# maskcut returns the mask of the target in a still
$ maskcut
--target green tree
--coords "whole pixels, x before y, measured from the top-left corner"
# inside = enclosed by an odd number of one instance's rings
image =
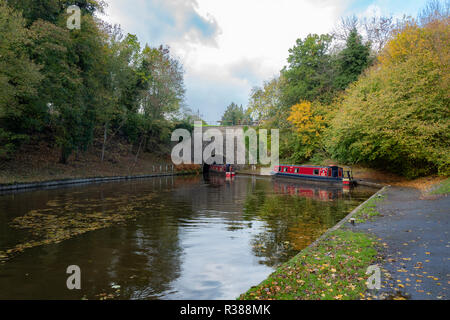
[[[40,67],[31,60],[28,54],[28,40],[30,33],[25,27],[25,22],[20,13],[8,7],[4,1],[0,1],[0,156],[9,156],[20,142],[26,141],[39,124],[35,120],[33,112],[29,107],[29,103],[37,96],[39,84],[42,79],[40,72]]]
[[[281,97],[282,79],[278,77],[268,81],[264,82],[263,88],[257,87],[253,88],[250,96],[248,109],[251,114],[253,118],[261,121],[270,122],[275,118],[279,119],[278,115],[281,109]]]
[[[233,102],[227,107],[227,108],[222,117],[222,123],[225,125],[232,125],[245,124],[251,121],[249,114],[243,109],[242,105],[240,106],[239,106]]]
[[[101,161],[104,160],[107,146],[112,139],[117,135],[126,123],[128,112],[135,112],[138,98],[135,88],[137,83],[137,76],[134,69],[140,52],[140,45],[135,35],[130,35],[124,36],[120,27],[103,24],[102,28],[104,33],[107,38],[104,47],[105,55],[101,62],[103,64],[102,91],[98,94],[97,121],[98,125],[102,126],[103,136],[103,140],[101,156]]]
[[[137,98],[137,104],[133,105],[129,112],[129,118],[124,129],[133,142],[139,142],[138,153],[141,149],[148,150],[156,150],[161,141],[166,141],[170,136],[170,130],[172,126],[169,121],[172,115],[176,114],[179,109],[183,104],[185,92],[182,67],[178,60],[172,57],[168,48],[161,46],[158,48],[152,48],[146,45],[140,54],[135,71],[137,78],[136,84],[132,86],[133,96]]]
[[[105,62],[107,58],[107,53],[105,49],[105,42],[107,37],[100,29],[94,17],[89,14],[83,14],[82,19],[82,25],[80,30],[72,30],[69,32],[71,40],[70,44],[74,63],[69,70],[78,72],[80,77],[80,88],[70,88],[67,94],[72,98],[68,103],[64,103],[56,106],[59,110],[57,126],[56,139],[57,144],[61,147],[61,156],[60,161],[65,164],[73,151],[80,151],[84,150],[92,143],[96,121],[97,113],[102,111],[105,99],[108,95],[105,85],[107,81],[107,70],[105,66]],[[60,16],[58,24],[65,27],[65,16]],[[73,63],[68,59],[68,63]]]
[[[154,119],[161,119],[166,115],[175,112],[179,109],[184,97],[185,92],[182,67],[179,61],[170,56],[170,52],[167,47],[151,48],[147,45],[143,51],[143,61],[140,69],[143,73],[143,78],[147,85],[147,87],[142,98],[142,105],[144,114]]]
[[[61,14],[64,14],[67,8],[72,5],[77,5],[84,13],[93,14],[97,11],[103,12],[104,7],[106,5],[104,1],[88,0],[76,0],[78,1],[67,0],[6,0],[9,6],[17,10],[22,12],[23,16],[27,21],[28,25],[30,25],[34,22],[40,19],[53,23],[56,23]]]
[[[282,89],[282,104],[287,109],[299,102],[304,100],[309,101],[319,100],[325,103],[329,103],[335,94],[335,90],[333,86],[334,70],[330,48],[333,38],[329,35],[324,35],[310,34],[304,40],[298,39],[295,46],[289,50],[288,62],[290,64],[281,71],[286,81]]]
[[[349,34],[347,39],[345,48],[337,55],[337,73],[335,81],[337,89],[343,90],[347,88],[349,84],[356,81],[361,73],[370,65],[370,43],[364,44],[362,38],[354,28]]]
[[[49,142],[57,145],[61,151],[60,161],[65,164],[73,152],[82,152],[94,142],[94,135],[101,133],[103,138],[102,161],[105,155],[106,147],[113,137],[119,136],[139,145],[138,154],[141,149],[154,150],[156,146],[170,137],[170,129],[187,123],[175,119],[180,106],[184,105],[183,69],[179,61],[171,56],[168,47],[153,48],[146,45],[143,50],[135,34],[124,36],[119,27],[112,27],[95,17],[95,13],[103,10],[105,1],[87,0],[72,1],[50,0],[31,1],[27,0],[0,0],[0,154],[10,154],[19,143],[36,133],[46,134]],[[66,10],[69,5],[78,5],[81,9],[81,29],[69,30],[66,26],[68,15]]]
[[[41,72],[44,77],[39,88],[39,95],[29,104],[35,111],[35,116],[40,115],[47,120],[46,125],[51,128],[54,133],[56,143],[61,147],[61,161],[66,162],[71,151],[76,142],[73,138],[78,132],[82,116],[82,100],[83,84],[81,72],[77,67],[75,63],[77,56],[74,50],[70,34],[68,30],[46,21],[42,20],[38,20],[32,24],[30,29],[32,33],[32,46],[30,51],[33,59],[42,66]]]

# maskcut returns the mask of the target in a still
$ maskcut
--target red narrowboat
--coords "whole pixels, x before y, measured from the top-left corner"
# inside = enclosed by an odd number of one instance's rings
[[[224,164],[226,165],[222,165],[212,164],[214,165],[210,165],[209,170],[210,172],[219,173],[221,174],[224,173],[226,177],[234,177],[235,175],[234,169],[232,165]]]
[[[276,177],[291,178],[298,179],[302,179],[312,181],[330,183],[336,183],[350,186],[354,184],[352,173],[350,168],[344,168],[336,166],[308,166],[286,165],[278,165],[280,166],[275,166],[271,174]]]

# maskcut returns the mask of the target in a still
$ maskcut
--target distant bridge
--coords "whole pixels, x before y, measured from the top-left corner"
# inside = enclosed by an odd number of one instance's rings
[[[243,129],[243,127],[248,125],[233,125],[229,124],[231,125],[217,125],[210,129],[215,129],[219,130],[222,134],[223,138],[223,150],[221,151],[215,150],[215,155],[213,156],[217,156],[219,155],[223,156],[223,160],[224,164],[230,163],[227,160],[226,154],[226,150],[227,146],[226,145],[227,141],[226,136],[226,131],[229,130]],[[234,163],[231,164],[235,164],[237,160],[237,140],[238,139],[234,138]],[[205,148],[205,147],[211,143],[210,141],[203,141],[202,153]],[[204,165],[203,163],[204,169],[205,170],[206,169],[207,170],[209,166],[204,162],[209,159],[203,159]],[[205,127],[203,131],[204,132],[208,130],[208,127]]]
[[[229,161],[226,156],[227,145],[226,132],[228,130],[243,130],[243,127],[251,125],[247,125],[241,124],[243,125],[231,125],[227,126],[221,125],[203,125],[202,130],[203,134],[209,130],[217,130],[222,133],[223,141],[223,150],[215,150],[215,154],[211,156],[223,156],[223,160],[224,164],[228,163],[233,164],[237,167],[242,167],[237,165],[236,166],[237,159],[237,155],[238,145],[236,136],[234,139],[234,161]],[[191,156],[191,160],[193,164],[194,161],[194,138],[192,135]],[[208,145],[212,143],[212,141],[202,141],[202,156],[205,149]],[[208,159],[203,159],[203,163],[204,169],[208,169],[209,166],[205,163]],[[174,147],[176,143],[173,143]]]
[[[226,127],[235,126],[241,127],[246,126],[259,126],[261,123],[261,121],[236,121],[236,122],[217,120],[210,121],[206,120],[202,120],[208,125],[213,126],[222,126]]]

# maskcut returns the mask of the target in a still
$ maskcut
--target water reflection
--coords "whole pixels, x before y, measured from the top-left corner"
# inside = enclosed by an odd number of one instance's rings
[[[273,183],[274,192],[282,194],[295,195],[307,198],[309,198],[321,201],[332,201],[337,199],[342,198],[344,191],[343,186],[323,184],[316,184],[305,182],[300,182],[298,181],[294,182],[290,180],[275,179]]]
[[[269,266],[275,266],[286,261],[286,257],[291,257],[310,244],[328,229],[337,223],[359,203],[366,195],[367,190],[356,189],[351,193],[344,193],[342,187],[314,184],[309,184],[305,182],[293,182],[292,180],[274,179],[269,186],[273,192],[267,190],[267,185],[260,183],[252,184],[252,188],[248,192],[244,208],[245,218],[249,220],[259,219],[266,223],[266,228],[252,240],[253,250],[256,256],[263,258],[262,262]]]
[[[131,218],[119,225],[85,233],[65,241],[27,249],[10,260],[0,265],[0,299],[96,299],[108,295],[121,299],[232,299],[264,279],[278,265],[294,255],[375,191],[368,189],[356,189],[345,195],[341,190],[272,180],[264,177],[236,177],[233,181],[217,175],[206,177],[170,177],[136,181],[107,183],[58,189],[6,194],[0,197],[0,252],[28,241],[34,237],[29,230],[18,230],[10,223],[15,219],[36,211],[66,218],[70,214],[87,215],[96,212],[109,215],[118,214],[126,209],[134,213]],[[73,264],[80,265],[82,272],[82,291],[70,291],[66,289],[66,267]]]

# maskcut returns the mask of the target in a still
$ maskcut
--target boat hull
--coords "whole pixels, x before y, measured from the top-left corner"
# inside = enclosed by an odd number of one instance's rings
[[[277,172],[273,172],[272,175],[273,178],[287,179],[291,180],[300,181],[307,181],[312,183],[329,184],[337,184],[342,185],[343,183],[343,179],[341,178],[327,177],[318,176],[314,176],[295,174],[283,173]]]
[[[213,174],[224,175],[230,178],[235,176],[235,172],[233,171],[227,171],[227,169],[225,165],[211,165],[209,168],[209,172]]]

